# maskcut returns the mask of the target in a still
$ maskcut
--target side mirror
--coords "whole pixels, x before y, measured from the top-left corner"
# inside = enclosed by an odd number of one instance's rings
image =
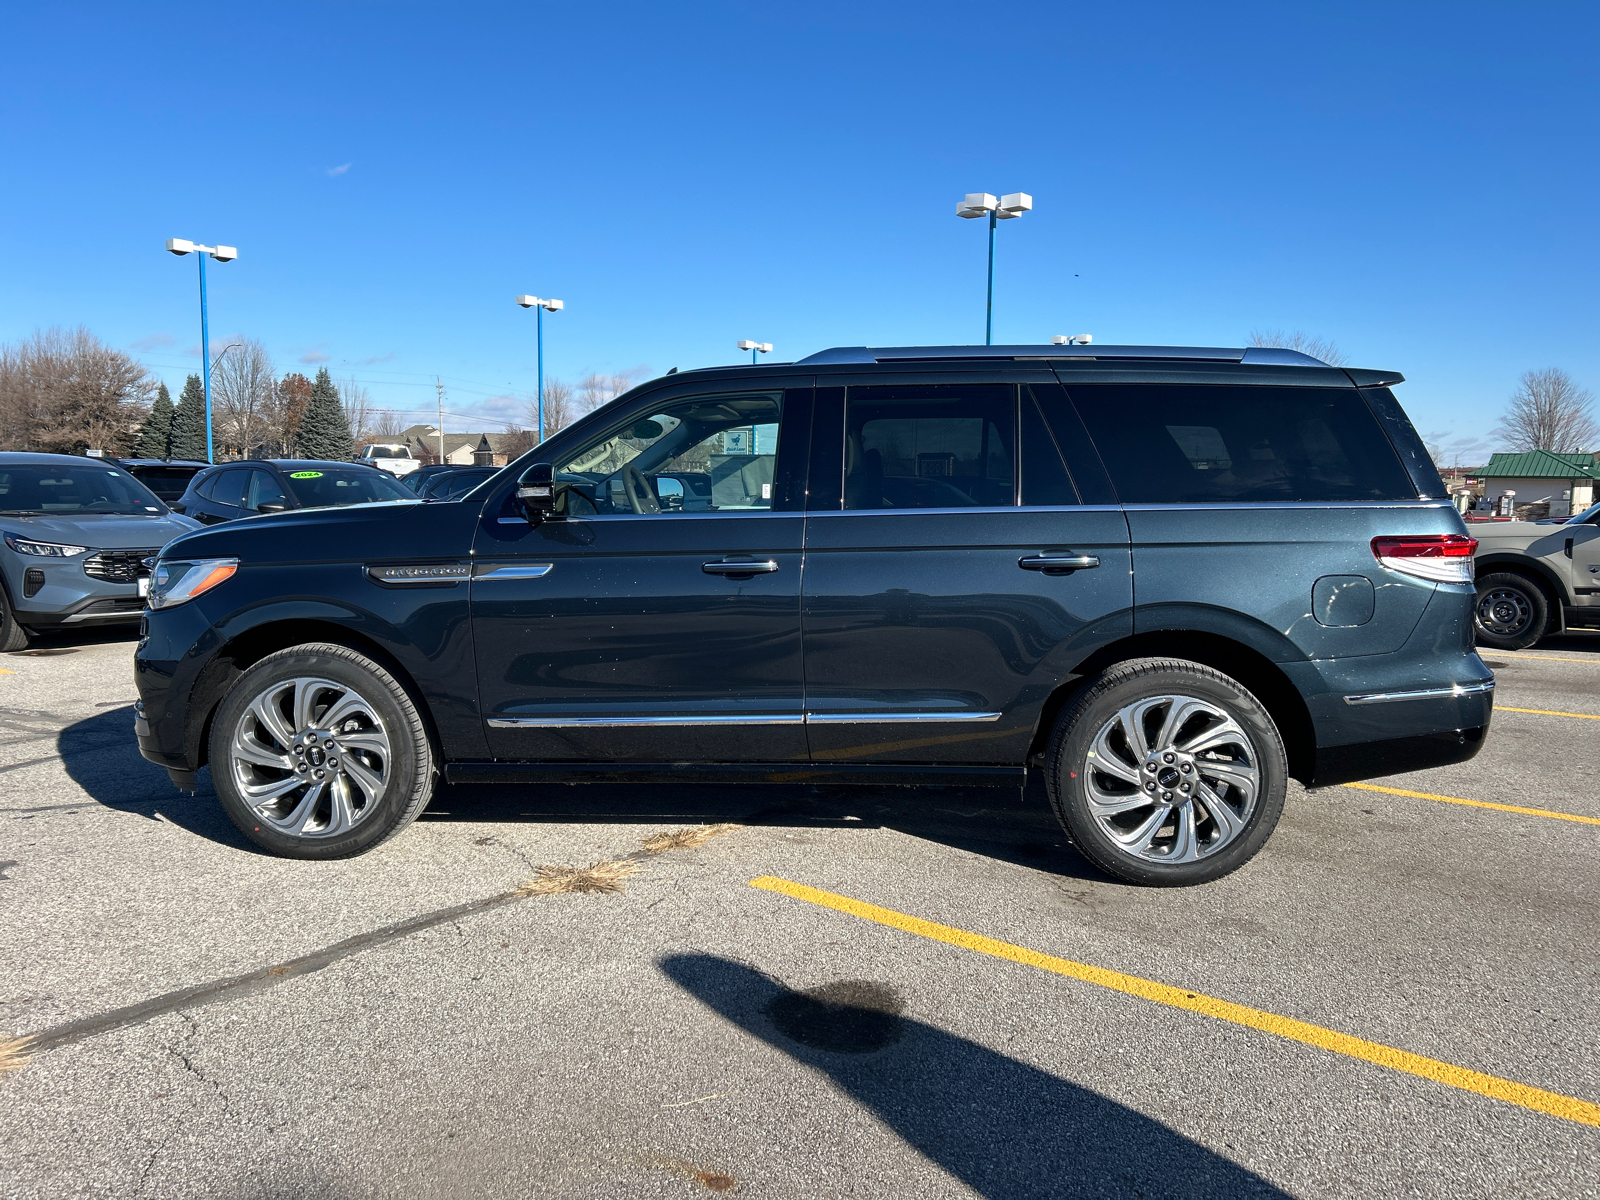
[[[537,526],[547,520],[557,520],[564,519],[563,505],[565,486],[556,484],[552,463],[537,463],[530,466],[522,475],[516,493],[516,499],[530,525]]]
[[[282,512],[287,510],[287,506],[283,504],[269,502],[258,505],[256,511],[260,514],[268,514]]]

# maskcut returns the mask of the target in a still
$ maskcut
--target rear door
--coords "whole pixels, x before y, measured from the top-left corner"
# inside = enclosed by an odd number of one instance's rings
[[[245,515],[243,505],[252,470],[246,467],[237,467],[220,472],[209,485],[203,487],[200,493],[202,504],[188,514],[207,524],[214,524],[233,520]]]
[[[973,373],[958,370],[897,377],[828,378],[817,391],[803,597],[808,736],[814,761],[1021,766],[1044,700],[1077,661],[1132,629],[1127,525],[1100,478],[1076,489],[1032,396],[1032,385],[1055,383],[1047,372]]]

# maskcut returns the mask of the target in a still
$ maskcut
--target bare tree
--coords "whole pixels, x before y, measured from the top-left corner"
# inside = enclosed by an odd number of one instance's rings
[[[260,450],[281,445],[282,439],[275,366],[264,345],[256,339],[236,339],[215,356],[212,383],[213,422],[220,452],[247,458]]]
[[[69,331],[58,328],[38,332],[15,346],[0,348],[0,448],[77,454],[86,448],[101,448],[110,453],[126,453],[149,409],[149,399],[156,385],[143,366],[124,352],[107,347],[84,327]]]
[[[1280,330],[1256,330],[1252,334],[1248,345],[1259,347],[1286,348],[1306,354],[1331,366],[1343,366],[1348,360],[1344,352],[1330,340],[1297,331],[1288,334]]]
[[[547,438],[569,425],[581,414],[577,412],[573,388],[565,381],[555,378],[547,378],[544,382],[544,431]],[[539,404],[537,394],[529,400],[527,408],[527,422],[535,432],[536,439],[539,426]]]
[[[360,384],[353,375],[339,382],[336,387],[349,421],[355,444],[359,447],[368,443],[371,434],[375,432],[374,424],[377,414],[372,404],[370,394],[365,386]]]
[[[1559,367],[1525,371],[1495,434],[1517,451],[1542,450],[1558,452],[1576,452],[1594,444],[1597,437],[1597,426],[1591,415],[1592,393],[1581,387]]]
[[[535,431],[525,429],[514,423],[508,425],[499,439],[499,452],[506,455],[509,462],[537,445],[537,436]]]
[[[391,409],[370,409],[370,427],[367,433],[367,442],[384,441],[394,441],[407,427],[407,423],[403,421],[400,413]]]

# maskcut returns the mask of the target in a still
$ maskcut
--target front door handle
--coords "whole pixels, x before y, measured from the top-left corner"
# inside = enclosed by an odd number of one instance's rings
[[[703,563],[702,569],[705,573],[724,576],[748,576],[756,574],[776,572],[780,566],[775,560],[736,559],[725,559]]]
[[[1018,564],[1022,569],[1042,572],[1048,574],[1067,574],[1077,570],[1097,568],[1100,564],[1099,557],[1088,555],[1062,554],[1039,554],[1026,556],[1018,559]]]

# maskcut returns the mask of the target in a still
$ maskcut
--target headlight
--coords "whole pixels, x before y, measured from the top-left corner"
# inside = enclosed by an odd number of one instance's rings
[[[85,552],[88,547],[30,540],[11,534],[4,534],[4,540],[6,545],[15,552],[31,556],[61,558],[68,558]]]
[[[158,560],[152,572],[148,595],[148,604],[151,609],[171,607],[189,601],[227,580],[238,570],[239,560],[235,558],[197,560]]]

